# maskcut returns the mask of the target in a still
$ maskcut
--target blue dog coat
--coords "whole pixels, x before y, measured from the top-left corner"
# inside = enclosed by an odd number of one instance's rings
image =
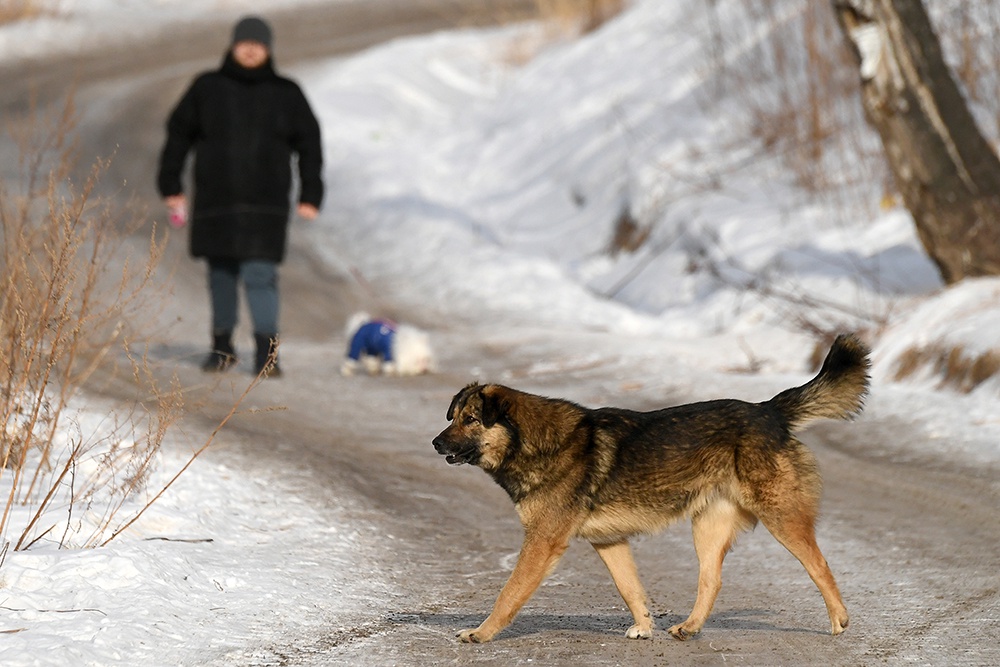
[[[379,357],[385,362],[393,362],[392,345],[396,330],[396,324],[389,320],[374,320],[361,326],[352,337],[349,349],[348,357],[357,362],[362,354]]]

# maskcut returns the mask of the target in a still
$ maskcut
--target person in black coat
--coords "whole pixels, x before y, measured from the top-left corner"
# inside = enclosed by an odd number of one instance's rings
[[[277,74],[271,58],[272,31],[266,22],[257,17],[245,17],[235,25],[231,46],[220,69],[199,74],[168,118],[166,140],[159,163],[158,189],[171,213],[172,225],[184,226],[188,205],[181,179],[188,153],[194,152],[193,178],[194,190],[190,218],[190,253],[207,259],[213,318],[211,351],[202,366],[205,371],[224,371],[238,361],[231,338],[237,322],[237,286],[242,281],[253,321],[256,349],[255,370],[277,375],[276,353],[278,334],[277,264],[284,260],[293,183],[292,160],[298,158],[298,216],[308,220],[316,219],[323,196],[321,134],[319,124],[298,84]]]

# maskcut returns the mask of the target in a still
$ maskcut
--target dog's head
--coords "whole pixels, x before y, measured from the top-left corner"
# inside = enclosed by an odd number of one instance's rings
[[[457,465],[465,463],[478,466],[486,470],[495,470],[503,459],[515,434],[508,418],[509,404],[503,392],[504,388],[496,385],[470,384],[457,393],[452,400],[447,412],[447,418],[452,423],[432,441],[437,452],[445,457],[448,464]]]

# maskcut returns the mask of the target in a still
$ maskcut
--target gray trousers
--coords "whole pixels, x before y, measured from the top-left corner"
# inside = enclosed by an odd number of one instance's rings
[[[213,334],[230,333],[236,328],[238,312],[238,285],[242,282],[253,324],[254,333],[274,337],[278,334],[279,301],[277,279],[277,263],[265,260],[239,260],[227,258],[208,258],[208,277],[212,309]]]

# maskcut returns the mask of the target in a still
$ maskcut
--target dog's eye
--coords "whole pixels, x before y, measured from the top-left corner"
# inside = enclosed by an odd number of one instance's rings
[[[479,422],[479,420],[475,417],[471,415],[465,415],[462,420],[464,425],[471,425]]]

